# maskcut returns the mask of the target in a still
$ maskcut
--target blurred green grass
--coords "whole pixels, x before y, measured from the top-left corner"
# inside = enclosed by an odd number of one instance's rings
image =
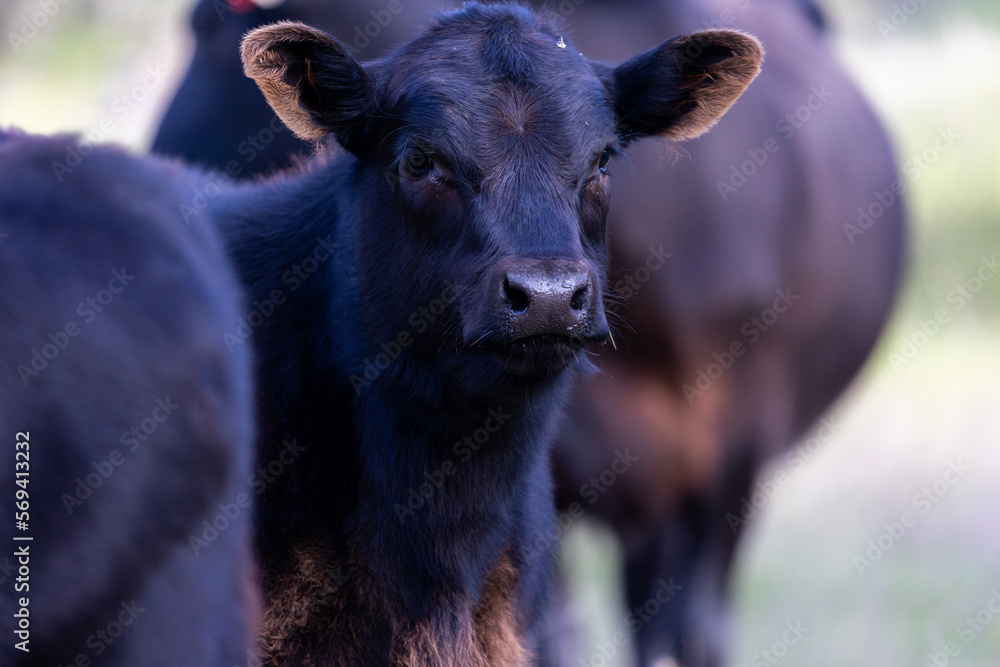
[[[931,146],[939,129],[951,127],[960,138],[907,187],[911,221],[910,260],[905,289],[892,320],[865,373],[833,411],[844,427],[821,453],[800,470],[758,516],[745,538],[734,587],[739,624],[731,665],[751,664],[750,657],[780,637],[785,620],[799,619],[812,630],[781,661],[787,665],[836,666],[852,665],[913,666],[938,663],[971,666],[1000,664],[1000,616],[973,636],[960,633],[958,625],[984,607],[1000,581],[1000,533],[995,509],[1000,503],[1000,393],[996,389],[1000,360],[1000,279],[990,279],[960,311],[947,296],[975,275],[984,258],[1000,257],[1000,77],[992,63],[1000,62],[1000,31],[964,19],[978,9],[996,14],[996,5],[969,3],[932,23],[930,15],[882,40],[881,35],[844,39],[840,45],[844,59],[892,130],[901,164]],[[914,505],[913,496],[937,479],[958,459],[971,469],[925,515]],[[917,520],[862,576],[854,562],[906,511]],[[951,318],[910,360],[899,362],[906,342],[942,308]],[[942,654],[950,641],[957,655]]]
[[[801,621],[810,631],[779,661],[785,665],[910,667],[923,665],[952,641],[960,651],[948,664],[970,666],[1000,665],[1000,617],[966,642],[958,625],[985,606],[1000,578],[1000,392],[1000,280],[991,280],[960,313],[948,301],[948,292],[974,275],[984,257],[1000,254],[1000,42],[1000,4],[992,0],[927,0],[900,29],[883,37],[877,25],[901,0],[822,2],[830,12],[837,49],[890,127],[901,163],[931,146],[939,129],[952,127],[960,138],[916,180],[906,184],[912,225],[907,283],[891,323],[865,372],[832,412],[843,427],[813,460],[790,474],[788,482],[747,527],[733,584],[737,621],[731,665],[744,665],[783,634],[786,621]],[[5,38],[0,50],[0,126],[17,125],[36,132],[88,130],[109,114],[113,100],[137,84],[148,66],[161,66],[176,80],[185,65],[187,43],[176,39],[184,30],[188,0],[125,4],[106,1],[72,0],[40,34],[14,54]],[[579,618],[587,629],[580,656],[591,656],[595,642],[609,638],[623,618],[617,546],[606,528],[580,522],[566,537],[564,551]],[[853,561],[905,511],[916,513],[912,496],[941,476],[955,458],[971,467],[958,483],[861,576]],[[107,138],[143,150],[174,85],[167,81]],[[938,308],[947,310],[952,319],[905,365],[894,357]],[[2,35],[17,27],[14,19],[38,3],[21,0],[0,10]],[[619,656],[609,666],[628,664]]]
[[[815,459],[794,473],[779,495],[767,505],[746,536],[735,589],[741,629],[732,664],[743,664],[788,619],[800,619],[813,629],[789,654],[787,663],[810,665],[921,665],[948,640],[959,644],[962,665],[996,665],[1000,620],[968,643],[958,636],[956,625],[986,604],[992,587],[1000,585],[1000,541],[994,509],[1000,496],[1000,451],[995,447],[1000,431],[995,384],[1000,357],[993,334],[955,332],[933,342],[897,373],[881,368],[871,369],[834,411],[843,428]],[[912,513],[916,522],[861,574],[855,562],[904,512]],[[953,462],[969,468],[932,506],[914,505],[914,496],[940,480]]]
[[[190,3],[186,0],[162,0],[156,3],[117,3],[104,0],[70,0],[65,4],[55,3],[59,10],[25,41],[11,40],[11,34],[23,35],[24,19],[39,12],[39,0],[7,0],[10,4],[0,5],[0,127],[14,126],[36,133],[77,132],[85,134],[97,128],[103,118],[114,119],[114,130],[100,139],[113,142],[141,151],[148,146],[163,109],[171,97],[187,63],[191,42],[185,26]],[[141,103],[134,106],[124,118],[116,113],[115,101],[142,83],[148,67],[166,71],[169,79],[155,86]]]

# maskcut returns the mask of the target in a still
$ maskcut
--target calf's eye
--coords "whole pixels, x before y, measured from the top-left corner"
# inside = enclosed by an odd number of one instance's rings
[[[605,149],[602,154],[599,161],[598,165],[599,171],[603,174],[607,174],[607,168],[611,159],[612,154],[610,149]]]
[[[434,167],[434,163],[432,158],[427,152],[420,150],[411,150],[405,158],[403,165],[406,172],[410,175],[416,177],[424,176],[432,171]]]

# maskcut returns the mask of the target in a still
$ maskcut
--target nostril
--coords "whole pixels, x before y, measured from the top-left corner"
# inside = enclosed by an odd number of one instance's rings
[[[586,306],[586,298],[590,286],[585,284],[573,293],[570,304],[572,309],[576,311],[583,310]]]
[[[530,303],[530,299],[525,291],[511,284],[509,279],[505,279],[503,287],[504,297],[513,312],[520,313],[525,312],[528,308]]]

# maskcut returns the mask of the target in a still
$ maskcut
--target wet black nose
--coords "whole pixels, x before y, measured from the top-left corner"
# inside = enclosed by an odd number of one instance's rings
[[[548,258],[544,259],[511,259],[501,263],[496,274],[497,315],[508,324],[507,329],[513,339],[542,335],[570,337],[590,337],[590,330],[606,328],[601,326],[604,320],[593,275],[584,261]]]

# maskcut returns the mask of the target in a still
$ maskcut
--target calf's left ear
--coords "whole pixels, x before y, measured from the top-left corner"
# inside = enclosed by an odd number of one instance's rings
[[[332,132],[343,145],[350,149],[351,139],[363,125],[365,117],[374,105],[371,80],[365,70],[341,43],[324,32],[295,22],[281,22],[251,30],[243,39],[241,51],[245,74],[255,81],[278,116],[297,136],[305,140],[319,141]]]
[[[744,33],[728,30],[705,30],[677,37],[618,66],[605,79],[614,96],[614,107],[619,120],[618,131],[623,144],[642,137],[656,135],[678,140],[695,138],[710,129],[730,107],[759,73],[764,51],[757,39]]]

